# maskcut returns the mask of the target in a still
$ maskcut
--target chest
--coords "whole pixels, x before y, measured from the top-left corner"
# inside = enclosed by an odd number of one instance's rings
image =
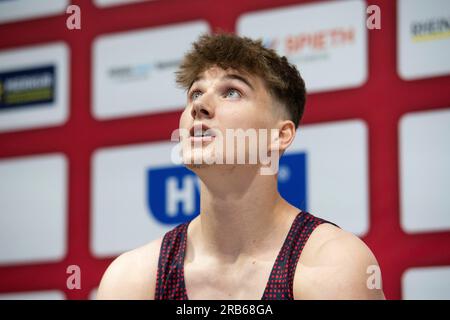
[[[185,285],[189,299],[219,299],[260,300],[263,295],[273,267],[273,262],[265,261],[249,260],[238,264],[224,265],[201,263],[189,263],[185,265],[184,270]]]

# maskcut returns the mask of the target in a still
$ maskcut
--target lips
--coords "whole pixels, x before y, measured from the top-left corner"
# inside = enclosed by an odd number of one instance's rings
[[[210,127],[203,123],[196,123],[191,127],[190,132],[190,137],[215,137],[214,130],[210,128]]]
[[[194,141],[205,142],[211,141],[214,139],[215,135],[214,130],[210,128],[210,127],[203,123],[196,123],[191,127],[190,132],[190,139],[193,143]]]

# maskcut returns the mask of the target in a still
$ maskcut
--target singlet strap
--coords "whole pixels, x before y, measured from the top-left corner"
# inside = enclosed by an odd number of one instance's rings
[[[293,289],[293,285],[295,272],[300,256],[305,245],[311,234],[315,229],[318,226],[323,223],[330,223],[338,227],[338,226],[324,219],[318,218],[307,212],[300,212],[294,221],[276,260],[272,270],[262,298],[262,300],[294,300]]]
[[[181,224],[165,234],[162,241],[160,251],[157,274],[157,279],[154,300],[187,300],[187,295],[184,283],[184,252],[186,247],[188,222]]]

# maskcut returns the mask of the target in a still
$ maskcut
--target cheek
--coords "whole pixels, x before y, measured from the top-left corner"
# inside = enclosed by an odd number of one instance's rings
[[[182,113],[180,117],[179,124],[179,128],[187,128],[187,124],[189,120],[189,115],[190,113],[187,107]]]

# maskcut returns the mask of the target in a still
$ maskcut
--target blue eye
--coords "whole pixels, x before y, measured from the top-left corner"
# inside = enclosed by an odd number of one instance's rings
[[[201,92],[199,91],[193,91],[190,95],[191,100],[194,100],[198,98],[201,94]]]
[[[235,89],[228,89],[226,92],[225,96],[231,98],[237,98],[241,97],[241,95],[239,91]]]

